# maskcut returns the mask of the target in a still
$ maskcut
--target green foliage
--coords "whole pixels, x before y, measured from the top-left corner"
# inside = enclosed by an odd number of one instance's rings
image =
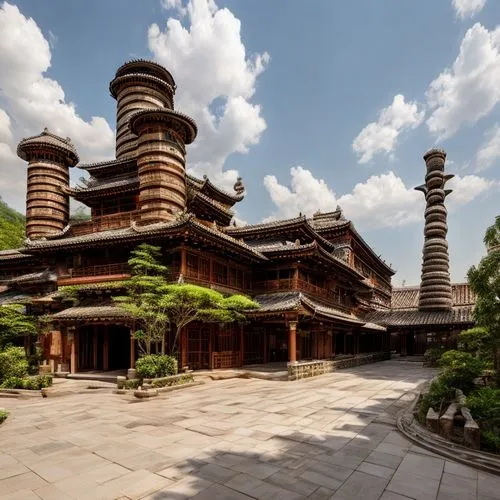
[[[481,360],[475,358],[472,354],[455,350],[451,350],[444,353],[439,361],[439,365],[442,369],[441,373],[439,378],[447,385],[456,389],[460,389],[466,394],[475,388],[474,381],[481,373],[485,367],[485,363]]]
[[[6,379],[12,377],[24,377],[28,372],[29,366],[23,347],[8,347],[2,352],[0,352],[0,384]]]
[[[4,421],[5,421],[8,416],[8,412],[7,411],[2,409],[1,411],[0,409],[0,424]]]
[[[484,387],[471,393],[467,398],[467,404],[472,416],[480,426],[482,439],[484,448],[496,452],[500,452],[500,388]]]
[[[244,319],[244,312],[249,310],[256,309],[259,305],[247,297],[240,295],[225,297],[219,292],[208,288],[190,284],[170,284],[163,288],[164,294],[160,302],[163,309],[168,317],[176,326],[175,347],[179,335],[182,328],[194,321],[225,323]]]
[[[454,388],[449,385],[445,380],[439,378],[432,382],[428,392],[424,395],[420,404],[418,415],[418,419],[421,423],[425,423],[427,413],[429,408],[433,408],[436,412],[441,413],[442,409],[450,403],[454,396]]]
[[[126,389],[138,389],[139,386],[141,382],[139,379],[130,379],[132,380],[128,380],[124,381],[123,388]]]
[[[70,215],[70,221],[73,222],[83,222],[87,221],[91,219],[91,215],[86,206],[78,206]]]
[[[497,385],[500,385],[500,250],[489,252],[486,256],[482,258],[478,266],[471,267],[468,272],[468,278],[471,289],[476,293],[476,301],[474,309],[474,315],[477,326],[482,327],[488,330],[490,337],[489,343],[496,371],[497,381]],[[500,217],[497,217],[494,225],[487,229],[485,236],[484,241],[490,248],[499,244],[500,240]]]
[[[424,359],[426,366],[434,367],[437,366],[438,362],[443,354],[445,351],[446,353],[446,347],[432,347],[428,349],[427,349],[424,354]]]
[[[52,377],[48,375],[34,375],[36,376],[24,377],[12,376],[5,379],[0,386],[2,388],[15,389],[38,390],[52,385]]]
[[[487,328],[477,326],[460,333],[458,339],[458,346],[459,350],[471,353],[477,358],[484,360],[488,364],[492,366],[493,359],[491,347],[491,336]]]
[[[138,377],[142,379],[147,378],[163,377],[177,374],[177,359],[172,356],[154,354],[156,355],[146,355],[139,358],[136,362],[136,370]]]
[[[16,211],[11,208],[0,198],[0,250],[12,249],[21,247],[23,245],[25,237],[25,216]]]
[[[192,374],[188,373],[189,374],[183,374],[175,376],[159,378],[151,381],[151,386],[154,388],[175,386],[178,385],[194,382],[194,378]]]
[[[161,248],[147,244],[140,244],[132,253],[128,263],[131,269],[131,278],[123,283],[127,295],[115,297],[114,301],[136,320],[140,328],[134,335],[142,351],[146,354],[150,354],[152,343],[157,342],[162,342],[162,353],[165,354],[165,334],[169,326],[169,320],[160,302],[167,284],[167,267],[160,263],[161,255]]]
[[[0,348],[12,342],[16,338],[28,335],[36,335],[37,331],[37,322],[35,316],[26,315],[24,312],[24,306],[17,304],[10,304],[0,307]]]

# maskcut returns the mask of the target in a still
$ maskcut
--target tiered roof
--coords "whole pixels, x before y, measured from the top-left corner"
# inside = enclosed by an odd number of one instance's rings
[[[28,152],[33,151],[38,151],[42,147],[48,147],[59,152],[59,153],[64,154],[69,165],[76,165],[79,161],[79,156],[70,138],[64,139],[56,135],[49,132],[46,127],[41,134],[22,139],[18,145],[17,149],[17,153],[20,158],[26,161],[29,161],[29,157]]]

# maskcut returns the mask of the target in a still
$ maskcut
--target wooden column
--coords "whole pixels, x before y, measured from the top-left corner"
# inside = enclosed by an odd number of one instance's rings
[[[73,332],[68,332],[67,335],[70,336],[70,372],[73,374],[77,372],[77,351],[76,353],[77,334],[76,330],[71,331]]]
[[[294,290],[298,289],[299,272],[298,265],[296,264],[293,270],[292,287]]]
[[[180,355],[181,366],[180,368],[181,370],[187,365],[188,361],[188,336],[187,329],[184,327],[181,332],[180,337]]]
[[[106,328],[103,334],[104,338],[103,339],[103,370],[107,371],[109,368],[109,327],[106,327]]]
[[[208,332],[209,337],[208,341],[209,359],[209,369],[213,369],[213,345],[214,335],[216,335],[215,328],[219,328],[220,330],[220,326],[216,326],[214,329],[212,326],[213,325],[209,325],[209,334]]]
[[[406,332],[400,332],[400,355],[402,356],[406,356],[407,354],[407,336]]]
[[[245,355],[244,357],[245,352],[244,331],[244,327],[243,323],[239,323],[240,347],[240,366],[244,366]]]
[[[296,321],[292,321],[290,322],[289,323],[289,335],[288,350],[288,354],[289,362],[295,362],[296,360],[296,335],[297,323]]]
[[[130,331],[130,368],[133,369],[135,368],[135,340],[134,335],[132,329]]]
[[[97,369],[97,357],[98,359],[97,352],[98,343],[97,340],[98,332],[98,328],[99,327],[95,326],[92,328],[92,332],[93,338],[92,337],[93,347],[93,370]]]
[[[265,327],[264,329],[263,336],[264,334],[263,345],[264,350],[263,357],[263,362],[266,363],[268,362],[268,336],[267,327]]]
[[[181,247],[181,260],[180,273],[181,273],[183,277],[185,277],[187,273],[187,251],[185,247]]]

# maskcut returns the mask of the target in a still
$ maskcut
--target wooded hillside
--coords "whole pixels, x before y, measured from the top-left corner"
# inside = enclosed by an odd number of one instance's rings
[[[17,248],[23,245],[23,242],[25,238],[25,216],[11,208],[0,198],[0,250]]]

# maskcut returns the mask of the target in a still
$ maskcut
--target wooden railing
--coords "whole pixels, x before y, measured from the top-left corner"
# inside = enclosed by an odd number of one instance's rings
[[[117,263],[113,264],[99,265],[70,269],[69,272],[64,276],[71,277],[77,277],[98,276],[117,275],[122,274],[126,275],[130,273],[130,267],[125,263]]]
[[[240,351],[226,351],[222,352],[212,352],[212,369],[225,369],[239,367],[241,366]]]
[[[133,221],[138,219],[139,211],[135,211],[125,212],[95,217],[88,221],[73,223],[72,226],[72,233],[74,236],[88,234],[96,232],[122,228],[130,226]]]
[[[239,280],[235,280],[229,275],[226,280],[218,278],[216,275],[211,280],[209,275],[198,272],[194,272],[188,269],[183,278],[185,282],[199,285],[209,287],[214,285],[246,293],[250,293],[250,289],[246,285],[245,288]],[[171,268],[168,277],[169,281],[177,281],[180,273],[180,268]]]
[[[253,290],[256,293],[279,291],[292,291],[294,290],[306,293],[332,306],[348,310],[348,305],[342,301],[338,294],[335,294],[332,290],[321,287],[300,279],[296,280],[291,279],[271,280],[262,281],[254,283]]]

